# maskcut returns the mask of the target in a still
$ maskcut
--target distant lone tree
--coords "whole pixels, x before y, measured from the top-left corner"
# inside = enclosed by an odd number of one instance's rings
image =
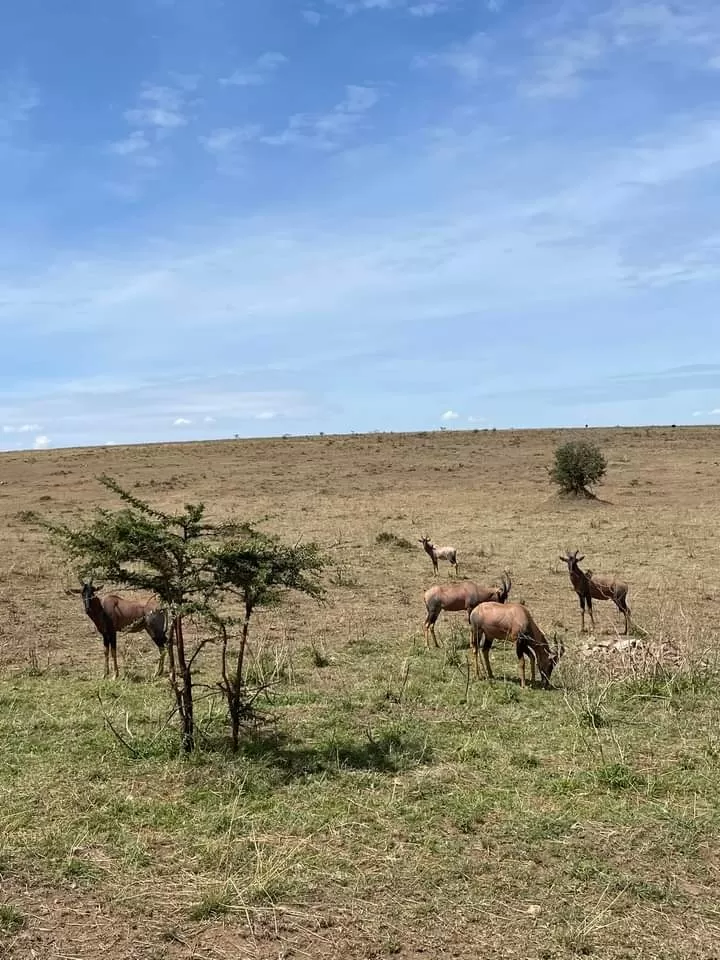
[[[592,497],[589,487],[600,482],[606,473],[607,462],[599,448],[594,444],[584,441],[569,441],[556,448],[554,463],[550,470],[551,480],[558,485],[562,493],[575,496]]]

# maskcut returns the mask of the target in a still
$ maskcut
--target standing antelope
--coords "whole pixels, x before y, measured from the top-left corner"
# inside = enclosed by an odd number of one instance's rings
[[[537,625],[526,607],[519,603],[502,604],[495,602],[482,602],[470,612],[471,638],[477,678],[479,674],[478,650],[482,639],[482,655],[488,679],[493,679],[489,656],[493,641],[497,639],[515,643],[521,687],[525,688],[525,656],[531,660],[531,681],[535,682],[535,667],[536,661],[543,681],[543,687],[547,688],[553,670],[564,652],[562,642],[556,650],[552,652],[547,638]]]
[[[560,556],[561,560],[567,564],[573,590],[578,594],[581,610],[581,632],[585,632],[585,608],[587,604],[593,630],[595,626],[592,607],[592,599],[603,600],[612,600],[623,615],[625,620],[624,634],[628,633],[629,626],[630,610],[626,600],[628,589],[628,584],[614,577],[593,574],[590,570],[582,571],[577,564],[585,558],[577,550],[571,553],[568,549],[565,556]]]
[[[435,634],[434,625],[442,611],[455,612],[464,610],[468,613],[481,602],[493,600],[501,604],[507,600],[512,584],[509,573],[506,571],[502,578],[501,587],[486,587],[470,581],[461,581],[457,583],[431,586],[423,595],[427,613],[424,624],[425,646],[429,648],[429,635],[432,636],[435,647],[439,647]]]
[[[119,678],[116,649],[117,633],[123,631],[133,633],[145,630],[161,652],[155,677],[163,675],[167,641],[167,621],[165,612],[160,609],[156,600],[141,601],[122,597],[116,594],[108,594],[101,598],[96,593],[103,587],[96,587],[90,582],[83,584],[81,590],[68,592],[81,594],[85,611],[103,638],[105,663],[104,678],[109,676],[109,654],[112,654],[114,678]]]
[[[434,573],[438,575],[438,559],[447,560],[453,568],[454,567],[456,576],[458,576],[457,551],[455,547],[447,546],[438,548],[426,537],[422,537],[419,541],[422,545],[425,551],[430,557],[433,565]]]

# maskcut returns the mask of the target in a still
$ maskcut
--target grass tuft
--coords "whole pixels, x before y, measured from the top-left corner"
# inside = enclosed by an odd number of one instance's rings
[[[25,927],[27,921],[25,916],[21,911],[11,904],[4,903],[0,905],[0,932],[7,935],[15,934]]]

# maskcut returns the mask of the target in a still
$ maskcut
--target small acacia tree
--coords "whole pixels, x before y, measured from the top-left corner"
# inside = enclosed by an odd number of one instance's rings
[[[557,484],[563,493],[588,497],[592,496],[588,488],[592,485],[599,483],[606,473],[607,461],[597,445],[584,441],[569,441],[556,448],[554,463],[550,470],[550,476],[553,482]]]
[[[168,613],[171,624],[168,655],[170,670],[169,677],[180,719],[182,749],[189,753],[195,746],[193,687],[193,666],[206,644],[220,640],[223,648],[221,688],[226,696],[236,748],[245,704],[244,657],[250,616],[257,605],[278,601],[281,588],[294,589],[318,598],[323,594],[318,579],[324,563],[316,544],[288,547],[246,523],[213,523],[205,519],[204,504],[188,504],[178,513],[164,513],[124,489],[111,478],[101,476],[100,481],[126,504],[118,512],[100,508],[93,519],[76,529],[34,517],[73,562],[80,578],[96,577],[117,585],[149,591],[157,596]],[[239,597],[244,603],[243,629],[234,670],[227,673],[226,654],[233,624],[239,621],[232,613],[231,600]],[[184,619],[191,616],[201,626],[191,647],[185,642]]]

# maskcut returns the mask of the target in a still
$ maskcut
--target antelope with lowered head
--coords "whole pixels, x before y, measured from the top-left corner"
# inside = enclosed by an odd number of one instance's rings
[[[472,610],[469,617],[471,628],[471,642],[475,660],[476,676],[480,677],[479,670],[478,654],[482,640],[481,650],[488,680],[494,679],[489,660],[489,652],[495,639],[515,643],[521,687],[525,688],[525,657],[531,661],[531,682],[535,683],[535,671],[537,662],[544,688],[548,687],[551,674],[565,650],[562,643],[553,651],[546,636],[538,627],[528,609],[522,604],[515,602],[504,604],[490,601],[481,603]]]
[[[512,584],[509,573],[505,570],[500,587],[486,587],[468,580],[446,585],[434,585],[425,592],[424,599],[427,612],[424,624],[425,645],[429,648],[429,634],[432,638],[436,648],[439,647],[435,633],[434,626],[442,611],[453,612],[466,610],[469,614],[472,609],[484,601],[495,601],[503,605],[509,594]]]
[[[576,550],[571,553],[569,549],[560,559],[567,564],[572,586],[579,598],[581,610],[581,632],[585,632],[585,608],[587,604],[593,630],[595,626],[592,605],[592,600],[612,600],[623,615],[625,620],[624,635],[629,631],[630,609],[627,603],[628,584],[614,577],[595,574],[591,571],[582,571],[579,567],[579,563],[585,558]]]
[[[453,568],[454,567],[456,576],[458,576],[457,553],[456,548],[450,546],[440,547],[435,547],[428,537],[422,537],[419,541],[422,545],[426,553],[430,556],[433,566],[434,573],[438,575],[438,559],[447,560]]]
[[[79,591],[68,591],[81,594],[85,611],[103,638],[105,663],[104,678],[109,676],[109,656],[112,656],[114,679],[119,675],[116,649],[117,633],[123,631],[134,633],[142,630],[146,631],[160,651],[159,660],[155,676],[160,677],[164,671],[164,663],[167,645],[167,616],[154,599],[145,601],[126,598],[115,594],[108,594],[101,598],[96,593],[103,587],[96,587],[90,582],[85,582]]]

